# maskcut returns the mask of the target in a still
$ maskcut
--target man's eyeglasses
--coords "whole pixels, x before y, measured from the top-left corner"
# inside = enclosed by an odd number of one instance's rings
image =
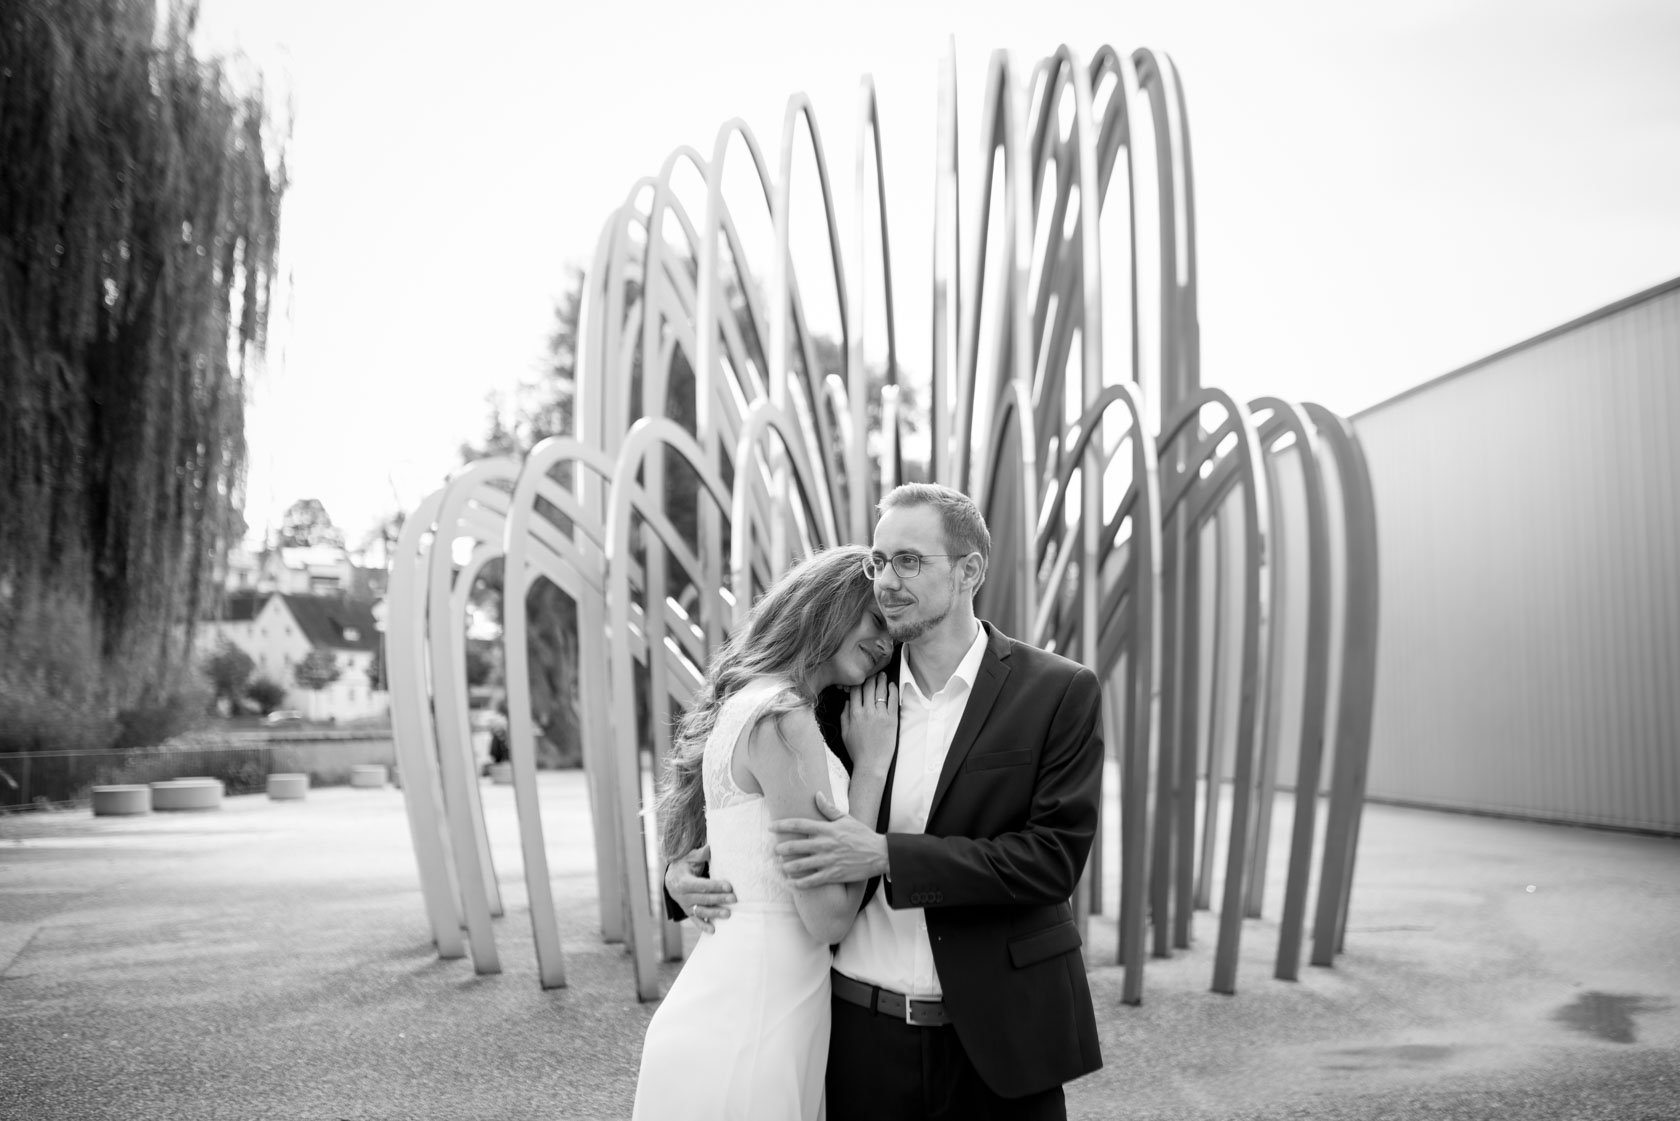
[[[937,558],[960,559],[970,554],[933,554],[923,555],[912,553],[901,553],[888,558],[873,555],[863,561],[863,570],[869,579],[874,580],[883,574],[889,565],[901,579],[912,579],[919,575],[924,560]]]

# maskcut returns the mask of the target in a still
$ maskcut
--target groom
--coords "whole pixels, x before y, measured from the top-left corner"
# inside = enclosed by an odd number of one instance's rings
[[[974,616],[974,597],[986,576],[990,536],[974,502],[955,490],[907,483],[884,497],[869,564],[879,606],[903,654],[888,668],[900,689],[899,741],[876,832],[819,801],[825,819],[774,822],[785,872],[796,887],[867,880],[864,907],[835,954],[826,1112],[831,1121],[942,1118],[1066,1118],[1062,1084],[1101,1067],[1096,1025],[1070,901],[1095,835],[1102,776],[1098,681],[1090,669],[1010,638]],[[666,874],[671,894],[703,923],[723,916],[711,885],[678,862]]]

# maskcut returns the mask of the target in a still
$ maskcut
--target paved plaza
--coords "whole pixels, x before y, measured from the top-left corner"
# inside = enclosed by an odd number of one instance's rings
[[[562,927],[568,987],[545,992],[538,986],[511,788],[485,784],[483,794],[505,914],[494,923],[503,972],[478,977],[468,960],[439,961],[427,933],[401,795],[396,789],[315,789],[300,803],[229,797],[219,811],[94,818],[87,809],[0,817],[0,1119],[124,1119],[627,1118],[649,1006],[637,1003],[625,949],[601,942],[586,791],[578,772],[540,776],[552,882]],[[1093,918],[1086,948],[1103,1034],[1104,1070],[1069,1087],[1070,1118],[1283,1119],[1680,1118],[1680,841],[1371,805],[1365,817],[1345,951],[1333,969],[1304,967],[1298,983],[1272,979],[1289,806],[1282,798],[1265,917],[1245,923],[1237,995],[1209,992],[1216,917],[1199,913],[1194,948],[1148,966],[1143,1006],[1123,1006],[1112,913]]]

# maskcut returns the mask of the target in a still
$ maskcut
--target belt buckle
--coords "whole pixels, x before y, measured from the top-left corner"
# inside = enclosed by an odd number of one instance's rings
[[[917,1001],[906,994],[904,1009],[904,1020],[907,1026],[939,1026],[931,1022],[925,1023],[917,1021],[913,1008]]]

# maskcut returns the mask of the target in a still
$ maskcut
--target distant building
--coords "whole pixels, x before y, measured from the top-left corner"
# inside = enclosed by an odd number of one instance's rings
[[[256,618],[267,596],[250,588],[228,591],[223,600],[222,617],[212,622],[201,624],[199,629],[198,648],[213,652],[223,638],[255,658]]]
[[[256,591],[258,587],[262,555],[240,544],[230,546],[224,559],[224,569],[221,582],[228,595]]]
[[[256,551],[241,544],[230,547],[224,560],[222,586],[227,593],[251,592],[302,595],[345,595],[364,598],[383,597],[387,581],[384,569],[360,567],[344,547],[331,544],[304,546],[268,546]]]
[[[288,690],[283,707],[297,709],[311,720],[347,720],[383,714],[388,710],[388,693],[372,686],[371,671],[382,638],[375,617],[375,600],[363,597],[242,591],[228,594],[223,619],[202,624],[203,648],[213,649],[223,637],[246,652],[255,664],[254,676],[265,676]],[[331,654],[341,670],[339,679],[318,691],[298,685],[294,669],[314,650]]]

